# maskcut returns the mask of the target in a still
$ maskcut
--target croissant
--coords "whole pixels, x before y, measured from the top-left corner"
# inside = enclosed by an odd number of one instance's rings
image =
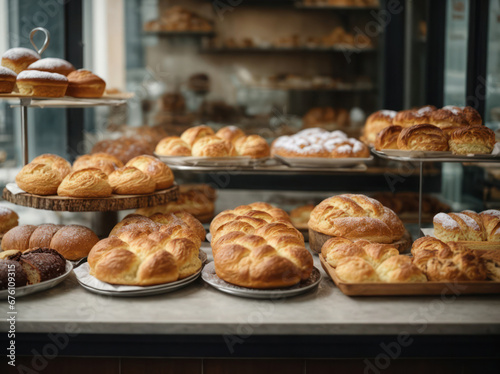
[[[154,192],[156,188],[156,182],[147,174],[134,167],[129,166],[117,169],[109,175],[109,183],[113,190],[113,193],[122,195],[143,194],[148,194]]]
[[[32,163],[47,164],[53,169],[57,170],[60,174],[62,179],[71,172],[71,165],[68,161],[61,157],[53,154],[43,154],[36,157],[31,161]]]
[[[179,137],[173,136],[168,136],[170,137],[163,138],[157,145],[155,150],[156,154],[164,156],[191,156],[191,149],[189,145]]]
[[[403,129],[401,126],[390,126],[383,129],[377,136],[375,143],[375,149],[379,150],[388,149],[398,149],[397,141],[400,134]]]
[[[398,148],[402,150],[436,151],[446,151],[449,149],[448,145],[448,141],[445,135],[441,129],[435,126],[426,124],[419,124],[403,129],[400,134],[397,141]]]
[[[367,119],[364,126],[362,139],[366,144],[373,145],[379,132],[385,128],[393,125],[394,118],[397,114],[397,112],[390,110],[381,110],[371,114]]]
[[[174,177],[173,173],[169,167],[155,157],[147,155],[142,155],[133,158],[127,162],[125,166],[130,167],[134,167],[138,169],[152,178],[156,185],[156,190],[166,189],[172,186],[174,182]]]
[[[181,134],[181,139],[191,147],[193,147],[194,143],[200,139],[207,136],[211,136],[215,135],[214,131],[208,126],[204,125],[200,125],[200,126],[193,127],[186,130]]]
[[[19,187],[26,192],[38,195],[52,195],[56,194],[58,187],[61,183],[62,179],[61,173],[47,164],[29,163],[22,168],[20,172],[16,176],[16,182]]]
[[[210,136],[206,136],[196,141],[192,147],[192,155],[196,157],[222,157],[235,156],[236,152],[231,142],[221,139],[214,135]]]
[[[234,142],[234,144],[237,154],[241,156],[248,156],[252,158],[260,158],[269,157],[270,153],[270,147],[265,139],[258,135],[250,135],[248,136],[244,136],[237,138]]]
[[[494,131],[484,126],[472,126],[468,127],[460,128],[451,133],[449,144],[451,151],[455,154],[489,154],[492,152],[495,145],[495,135]]]
[[[88,198],[109,197],[112,193],[112,189],[108,181],[108,176],[99,169],[92,168],[88,168],[74,171],[65,177],[57,189],[58,196],[78,197],[82,198],[86,197]]]

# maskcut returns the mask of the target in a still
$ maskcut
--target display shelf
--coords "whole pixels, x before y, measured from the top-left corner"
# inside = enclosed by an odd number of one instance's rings
[[[360,53],[369,53],[376,52],[377,48],[367,48],[345,47],[340,46],[330,47],[294,47],[290,48],[284,47],[251,47],[247,48],[243,47],[223,48],[224,47],[205,48],[201,49],[201,53],[209,54],[240,53],[270,53],[268,54],[277,53],[343,53],[347,52]]]
[[[42,196],[25,193],[13,194],[9,189],[4,188],[2,197],[7,201],[17,205],[39,209],[57,211],[80,212],[104,212],[143,208],[153,206],[165,204],[178,198],[178,187],[176,185],[168,189],[161,190],[151,194],[143,195],[115,195],[105,198],[75,198],[56,196]]]

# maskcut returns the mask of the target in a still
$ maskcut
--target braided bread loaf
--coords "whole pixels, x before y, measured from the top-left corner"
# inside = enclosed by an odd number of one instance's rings
[[[43,224],[38,226],[28,225],[17,226],[7,232],[2,239],[2,248],[4,251],[11,250],[18,250],[23,252],[29,249],[40,247],[54,249],[69,260],[77,260],[87,256],[89,252],[99,239],[93,231],[83,226],[75,225],[63,226],[65,225]]]
[[[500,241],[500,210],[490,210],[484,211],[478,214],[472,211],[467,210],[460,213],[439,213],[435,215],[433,220],[434,226],[434,235],[438,238],[446,242],[463,241]]]
[[[91,274],[102,281],[113,284],[146,286],[171,282],[185,278],[197,272],[202,264],[199,258],[199,249],[205,234],[203,227],[200,222],[186,212],[176,214],[155,214],[149,218],[138,215],[130,215],[123,220],[114,227],[109,237],[98,242],[89,253],[88,260]]]
[[[363,239],[378,243],[392,243],[402,238],[405,233],[405,227],[394,212],[380,203],[376,200],[363,195],[347,194],[332,197],[325,200],[315,207],[311,214],[310,219],[308,224],[310,229],[326,235],[343,237],[354,240]]]
[[[210,231],[212,235],[212,247],[216,272],[219,277],[227,282],[244,287],[264,289],[290,286],[308,278],[312,272],[313,264],[312,256],[305,247],[302,234],[294,228],[286,212],[266,203],[259,202],[248,205],[240,206],[232,210],[226,210],[215,217],[210,226]]]

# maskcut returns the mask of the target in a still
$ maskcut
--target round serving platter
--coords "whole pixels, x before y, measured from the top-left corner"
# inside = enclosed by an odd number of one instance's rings
[[[52,288],[61,283],[64,279],[68,277],[73,269],[73,265],[70,261],[66,261],[65,273],[55,278],[35,284],[21,287],[15,287],[15,295],[10,295],[16,298],[39,292]],[[8,290],[6,289],[0,291],[0,299],[5,299],[9,296]]]
[[[201,274],[203,267],[207,260],[207,254],[200,249],[199,257],[202,262],[202,265],[199,271],[188,277],[178,281],[158,285],[148,286],[132,286],[112,285],[101,281],[89,274],[89,264],[85,263],[78,267],[75,271],[78,283],[84,288],[89,291],[95,293],[108,296],[127,297],[148,296],[172,292],[193,283]]]
[[[237,296],[249,298],[262,299],[276,299],[292,297],[308,292],[318,286],[322,278],[320,271],[314,266],[312,272],[308,279],[290,287],[274,289],[253,289],[237,286],[226,282],[217,276],[215,269],[214,262],[209,262],[204,268],[202,272],[202,279],[208,284],[222,292]]]

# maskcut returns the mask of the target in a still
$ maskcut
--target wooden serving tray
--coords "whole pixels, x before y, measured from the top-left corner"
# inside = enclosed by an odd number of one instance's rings
[[[328,264],[321,254],[320,257],[321,264],[326,273],[329,275],[335,284],[345,295],[352,296],[400,296],[423,295],[439,295],[456,296],[468,294],[500,294],[500,282],[490,281],[468,281],[446,282],[432,282],[432,281],[420,283],[385,283],[381,282],[373,283],[348,283],[343,281],[338,277],[334,268]]]
[[[157,191],[151,194],[139,195],[115,195],[105,198],[79,198],[63,197],[55,195],[47,196],[43,196],[26,193],[14,194],[5,187],[2,197],[7,201],[19,205],[39,209],[58,211],[85,212],[88,211],[114,211],[141,208],[165,204],[178,198],[178,186],[175,185],[167,189]]]
[[[320,254],[322,246],[325,242],[334,237],[316,231],[310,228],[309,229],[309,238],[310,248],[316,253]],[[411,236],[407,230],[402,239],[397,241],[390,244],[397,248],[400,253],[404,252],[410,248],[412,243]]]

